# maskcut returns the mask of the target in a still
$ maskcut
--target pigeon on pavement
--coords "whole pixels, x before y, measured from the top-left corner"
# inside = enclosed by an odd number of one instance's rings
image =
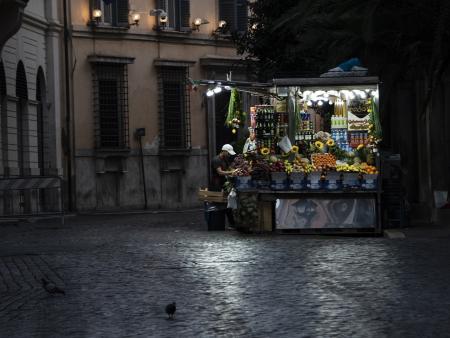
[[[174,315],[176,311],[176,303],[174,302],[169,304],[168,304],[165,309],[165,312],[168,314],[169,318],[169,319],[173,319]]]
[[[65,291],[62,289],[58,287],[53,283],[43,278],[41,280],[43,288],[50,294],[61,294],[65,295]]]

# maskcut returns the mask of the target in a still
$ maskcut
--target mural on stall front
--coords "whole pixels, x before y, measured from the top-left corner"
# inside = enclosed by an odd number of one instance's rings
[[[314,229],[323,228],[374,228],[376,225],[376,216],[375,201],[372,199],[363,199],[341,198],[339,199],[278,199],[276,203],[276,225],[277,229],[306,229],[310,228]]]

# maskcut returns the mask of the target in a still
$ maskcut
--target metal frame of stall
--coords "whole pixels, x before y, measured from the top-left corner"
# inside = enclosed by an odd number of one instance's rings
[[[240,191],[239,194],[257,194],[258,206],[260,210],[258,223],[250,230],[256,232],[275,231],[279,233],[292,234],[380,234],[382,230],[381,207],[381,164],[378,156],[376,163],[379,173],[376,188],[371,190],[353,189],[331,190],[262,190],[256,189]],[[354,201],[353,208],[370,209],[375,214],[369,214],[375,219],[371,226],[355,224],[348,226],[336,223],[336,226],[322,227],[309,227],[277,228],[276,204],[283,200],[296,200],[301,207],[304,214],[308,207],[304,204],[312,204],[319,205],[323,202],[322,210],[327,214],[327,205],[333,207],[338,204],[340,208],[352,203],[344,203],[344,201]],[[289,136],[292,137],[294,121],[289,102],[289,87],[301,87],[314,88],[333,87],[332,89],[360,86],[375,86],[378,91],[379,81],[377,77],[359,77],[310,78],[295,78],[273,79],[273,85],[278,95],[282,92],[287,94],[287,110],[289,118]],[[361,224],[365,222],[363,218],[365,209],[361,211]],[[315,203],[309,203],[304,201],[315,201]]]

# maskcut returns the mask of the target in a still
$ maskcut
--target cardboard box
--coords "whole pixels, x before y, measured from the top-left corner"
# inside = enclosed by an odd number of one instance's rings
[[[206,189],[202,189],[200,188],[198,192],[198,199],[202,201],[208,202],[225,203],[227,202],[227,197],[223,191],[219,192],[215,191],[210,191]]]

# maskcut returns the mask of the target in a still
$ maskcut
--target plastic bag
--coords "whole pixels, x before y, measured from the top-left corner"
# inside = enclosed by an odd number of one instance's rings
[[[228,195],[227,200],[227,208],[233,209],[237,209],[237,196],[236,191],[233,187]]]
[[[289,140],[288,136],[284,136],[277,145],[286,153],[290,152],[292,148],[292,145],[290,139]]]

